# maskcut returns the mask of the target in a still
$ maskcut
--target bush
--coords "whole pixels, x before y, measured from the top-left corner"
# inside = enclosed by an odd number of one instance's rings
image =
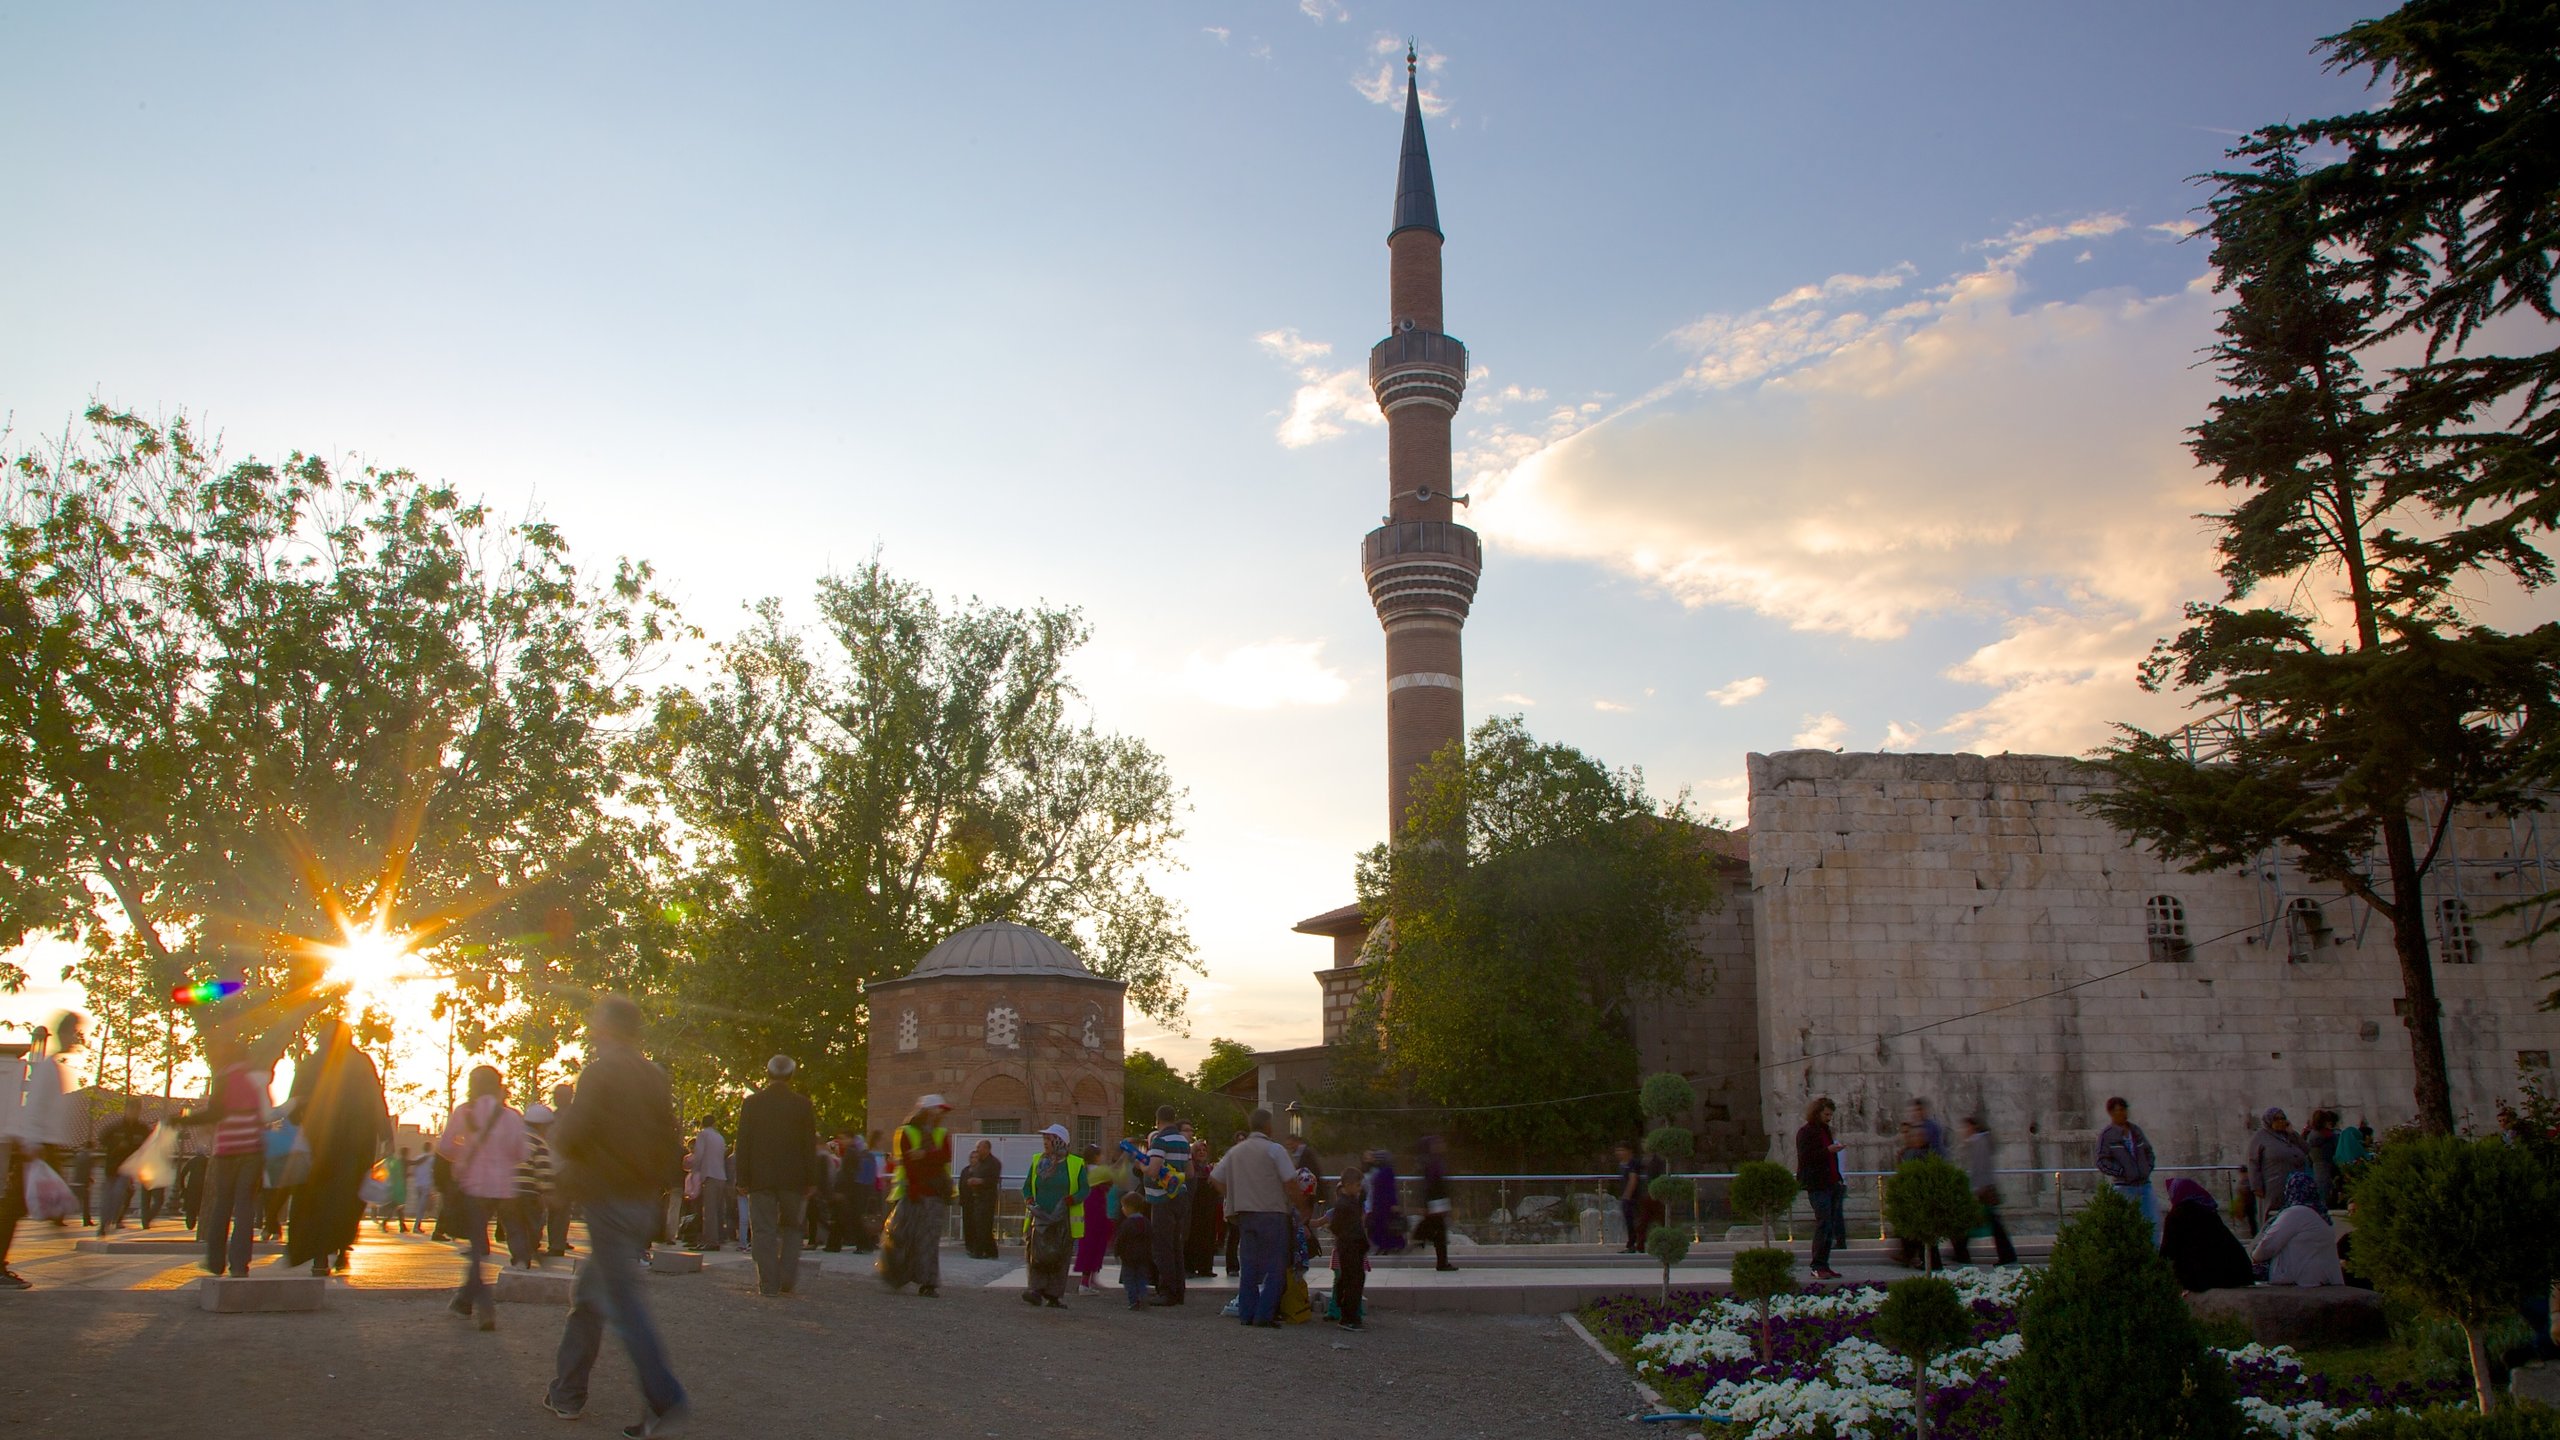
[[[1666,1125],[1655,1129],[1647,1134],[1643,1143],[1647,1151],[1674,1166],[1685,1165],[1694,1157],[1695,1141],[1692,1132],[1684,1127]]]
[[[2387,1147],[2363,1176],[2356,1190],[2354,1253],[2358,1268],[2385,1290],[2463,1328],[2479,1409],[2487,1413],[2496,1400],[2485,1330],[2515,1312],[2524,1299],[2545,1294],[2560,1260],[2560,1233],[2551,1223],[2560,1192],[2546,1163],[2524,1148],[2496,1139],[2468,1140],[2446,1136],[2412,1136]]]
[[[1963,1235],[1980,1221],[1981,1210],[1966,1172],[1952,1163],[1933,1156],[1923,1156],[1903,1161],[1886,1183],[1883,1205],[1885,1220],[1893,1236],[1917,1242],[1928,1250],[1935,1269],[1935,1247],[1939,1242]]]
[[[2391,1410],[2377,1412],[2344,1433],[2361,1440],[2560,1440],[2560,1412],[2530,1402],[2511,1404],[2487,1416],[2468,1408],[2440,1408],[2410,1413]]]
[[[1773,1247],[1742,1250],[1735,1255],[1732,1266],[1731,1293],[1733,1297],[1753,1304],[1757,1313],[1760,1344],[1760,1360],[1764,1365],[1771,1360],[1771,1345],[1769,1301],[1777,1296],[1794,1293],[1797,1287],[1794,1275],[1794,1257],[1790,1251]]]
[[[1690,1237],[1685,1229],[1671,1225],[1656,1225],[1647,1236],[1645,1251],[1662,1265],[1662,1302],[1667,1306],[1669,1302],[1669,1283],[1671,1269],[1687,1258],[1691,1247]]]
[[[1931,1358],[1962,1343],[1971,1334],[1972,1318],[1951,1283],[1933,1276],[1907,1278],[1891,1285],[1872,1325],[1877,1341],[1911,1361],[1916,1429],[1921,1440],[1929,1435],[1930,1397],[1926,1369]]]
[[[2048,1268],[2031,1286],[2021,1307],[2022,1354],[2006,1365],[2004,1433],[2014,1440],[2165,1440],[2231,1440],[2242,1433],[2236,1388],[2227,1365],[2209,1353],[2169,1266],[2153,1249],[2151,1229],[2132,1203],[2104,1189],[2060,1231]]]
[[[1690,1081],[1675,1073],[1658,1073],[1645,1079],[1640,1086],[1640,1104],[1643,1115],[1649,1119],[1666,1124],[1694,1109],[1697,1102],[1696,1090]]]
[[[1757,1160],[1740,1165],[1729,1191],[1729,1204],[1736,1218],[1746,1223],[1757,1223],[1762,1227],[1764,1243],[1774,1243],[1774,1221],[1790,1209],[1800,1189],[1797,1176],[1785,1166],[1766,1160]]]

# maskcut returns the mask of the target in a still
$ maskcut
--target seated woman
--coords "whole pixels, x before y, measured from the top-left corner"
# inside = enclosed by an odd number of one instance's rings
[[[2249,1255],[2223,1222],[2212,1196],[2200,1183],[2182,1176],[2168,1180],[2169,1212],[2163,1222],[2160,1252],[2171,1264],[2183,1291],[2190,1293],[2226,1288],[2245,1288],[2254,1283]]]
[[[2344,1277],[2338,1254],[2337,1233],[2321,1207],[2317,1185],[2308,1170],[2295,1172],[2285,1181],[2281,1209],[2272,1215],[2253,1247],[2252,1259],[2267,1266],[2267,1277],[2270,1284],[2304,1286],[2343,1285]]]

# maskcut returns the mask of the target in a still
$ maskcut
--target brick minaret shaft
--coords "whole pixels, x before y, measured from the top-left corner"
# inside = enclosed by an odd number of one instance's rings
[[[1481,570],[1481,546],[1473,530],[1453,522],[1451,424],[1462,397],[1469,366],[1466,346],[1443,332],[1441,235],[1412,52],[1409,46],[1407,98],[1393,224],[1387,242],[1391,252],[1391,332],[1372,351],[1369,380],[1388,422],[1390,504],[1385,522],[1363,541],[1363,570],[1387,643],[1389,836],[1402,835],[1414,772],[1439,749],[1464,740],[1461,635]]]

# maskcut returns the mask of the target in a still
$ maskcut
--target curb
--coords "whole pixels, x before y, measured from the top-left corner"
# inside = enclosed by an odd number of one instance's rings
[[[1600,1342],[1580,1322],[1577,1316],[1567,1312],[1559,1317],[1567,1328],[1606,1364],[1626,1375],[1637,1396],[1649,1412],[1658,1413],[1670,1408],[1659,1392],[1636,1376],[1623,1361]]]

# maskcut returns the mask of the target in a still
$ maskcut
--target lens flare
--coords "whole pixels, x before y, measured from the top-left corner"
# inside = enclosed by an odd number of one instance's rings
[[[420,977],[424,972],[412,951],[414,936],[389,931],[376,922],[350,927],[341,942],[313,947],[327,966],[330,982],[346,986],[352,996],[378,1001],[389,997],[403,981]]]

